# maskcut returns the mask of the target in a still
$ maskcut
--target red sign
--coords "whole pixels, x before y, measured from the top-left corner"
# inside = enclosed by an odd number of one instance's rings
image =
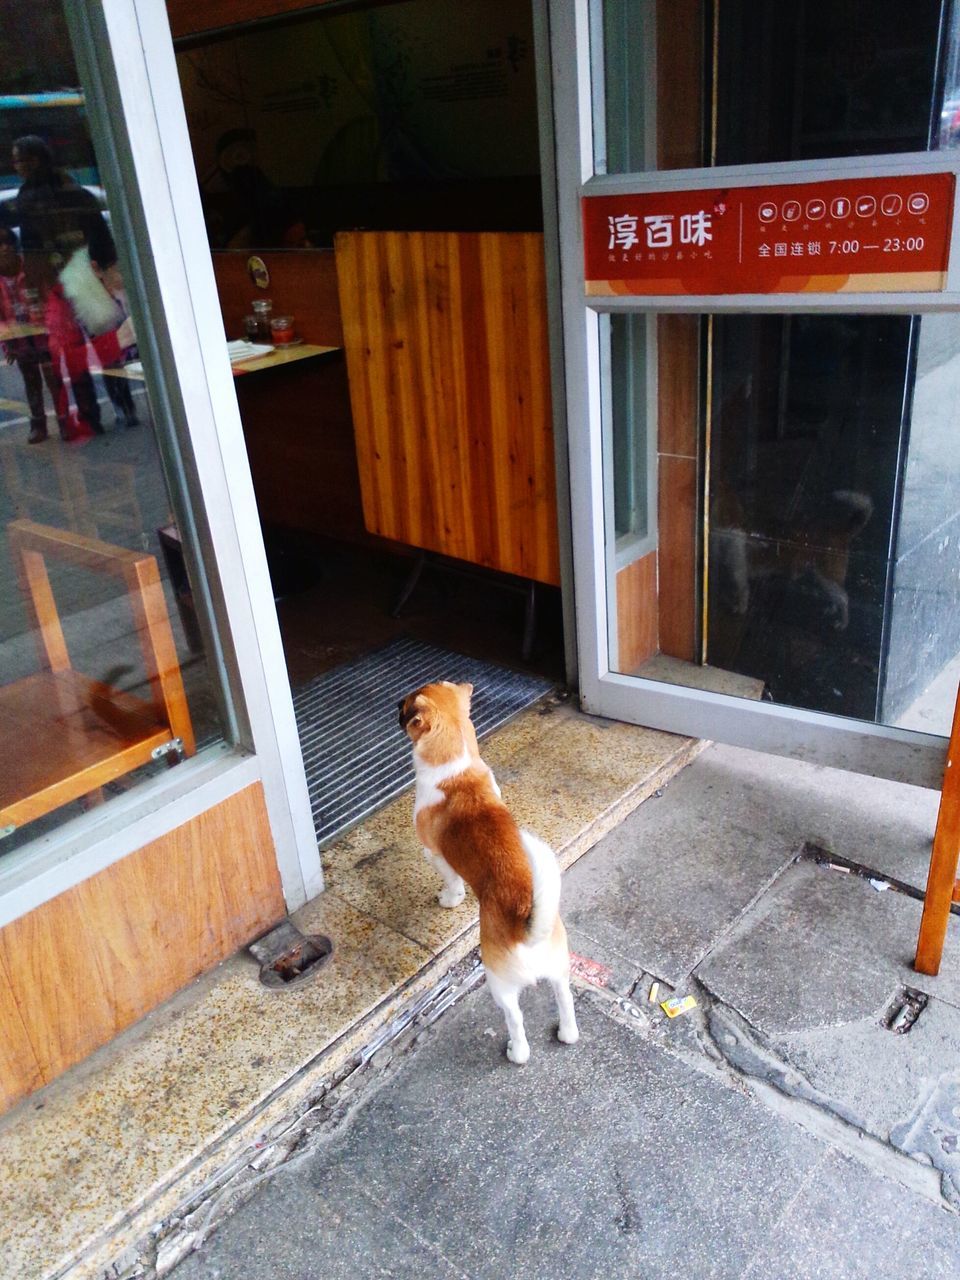
[[[937,173],[883,178],[855,178],[799,184],[584,197],[583,203],[586,291],[588,295],[712,295],[817,292],[923,292],[944,290],[949,254],[955,183],[953,174]]]

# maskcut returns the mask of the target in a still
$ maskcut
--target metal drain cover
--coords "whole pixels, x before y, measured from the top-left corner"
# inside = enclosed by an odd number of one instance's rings
[[[897,1034],[908,1034],[929,1002],[929,997],[926,993],[909,987],[901,987],[886,1007],[880,1023],[884,1028]]]
[[[333,945],[330,939],[321,934],[304,935],[287,919],[269,933],[249,946],[249,951],[261,964],[259,976],[261,983],[272,990],[287,990],[314,978],[332,955]]]

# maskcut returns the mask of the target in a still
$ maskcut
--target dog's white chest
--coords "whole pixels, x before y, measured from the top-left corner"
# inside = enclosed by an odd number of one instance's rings
[[[425,765],[415,759],[416,782],[414,812],[414,822],[422,810],[443,802],[445,796],[440,787],[442,783],[458,775],[471,766],[472,761],[468,752],[465,748],[461,755],[454,760],[435,766]]]

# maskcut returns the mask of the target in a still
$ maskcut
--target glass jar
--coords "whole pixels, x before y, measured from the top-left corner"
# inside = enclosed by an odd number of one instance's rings
[[[272,298],[253,299],[251,306],[256,320],[256,339],[260,341],[271,341]]]
[[[294,342],[295,338],[294,317],[287,315],[272,317],[271,326],[272,341],[278,345],[288,345]]]

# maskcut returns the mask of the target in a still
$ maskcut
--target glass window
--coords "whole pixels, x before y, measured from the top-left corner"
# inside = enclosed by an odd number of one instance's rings
[[[622,673],[947,735],[960,673],[960,458],[952,444],[960,403],[960,316],[756,315],[646,316],[657,337],[657,357],[646,364],[652,397],[611,398],[614,416],[647,414],[655,452],[639,444],[650,485],[658,486],[658,516],[650,542],[625,557],[622,540],[608,531],[612,668]],[[608,466],[635,476],[640,458],[615,447],[604,453]],[[632,354],[614,339],[607,380],[615,386]],[[615,475],[607,477],[607,494],[621,492]],[[603,429],[616,434],[616,420]]]
[[[650,486],[658,489],[658,514],[651,541],[626,558],[621,540],[608,531],[611,666],[628,674],[945,735],[949,732],[960,668],[960,455],[952,444],[960,409],[960,319],[956,316],[730,314],[646,317],[656,334],[657,354],[647,365],[652,396],[610,400],[616,414],[637,416],[646,404],[650,431],[657,443],[652,463],[642,445]],[[606,465],[636,475],[639,455],[611,448]],[[630,349],[613,341],[608,381],[615,386]],[[607,494],[619,493],[618,477],[607,476]]]
[[[321,7],[274,22],[188,39],[177,44],[178,66],[211,248],[217,250],[322,248],[332,246],[335,232],[345,229],[537,230],[542,226],[533,29],[530,0],[408,0]]]
[[[181,539],[156,439],[164,426],[153,417],[138,347],[138,301],[128,293],[109,192],[104,189],[63,9],[55,0],[13,0],[4,7],[4,54],[0,96],[0,478],[0,737],[5,765],[0,774],[0,855],[136,785],[139,779],[178,763],[221,737],[221,720],[194,603],[194,571]]]
[[[909,21],[899,0],[839,0],[829,5],[806,3],[772,4],[767,0],[677,0],[669,5],[652,0],[605,0],[594,37],[603,55],[593,77],[603,99],[597,106],[596,170],[613,173],[887,154],[956,146],[960,137],[960,17],[946,0],[917,0],[909,6]]]
[[[611,362],[609,419],[613,458],[613,507],[615,535],[621,550],[634,548],[638,541],[649,537],[655,516],[655,455],[650,453],[649,417],[647,400],[652,383],[648,373],[648,323],[643,314],[609,316]]]

